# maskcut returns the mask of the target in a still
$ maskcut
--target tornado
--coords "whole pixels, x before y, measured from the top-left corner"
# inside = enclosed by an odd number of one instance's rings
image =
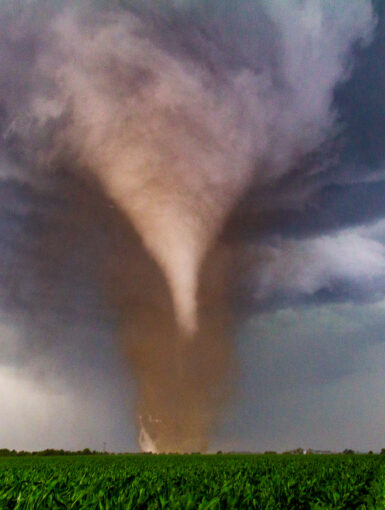
[[[189,337],[197,331],[197,298],[199,271],[206,253],[215,242],[229,212],[251,179],[256,157],[256,139],[262,147],[266,141],[259,135],[260,125],[251,122],[249,107],[243,99],[253,85],[254,78],[246,72],[228,76],[225,84],[219,84],[203,66],[192,61],[182,64],[179,59],[140,36],[144,29],[140,20],[131,13],[119,13],[94,33],[94,25],[84,31],[84,17],[75,18],[72,10],[57,21],[54,28],[58,46],[56,51],[62,55],[57,69],[54,62],[41,61],[43,72],[54,73],[60,88],[60,103],[72,103],[71,147],[77,146],[79,160],[98,180],[105,190],[136,228],[144,244],[166,277],[172,297],[174,312],[182,336]]]
[[[230,291],[237,251],[228,246],[221,235],[234,208],[251,187],[269,185],[286,176],[336,134],[337,119],[332,107],[334,86],[348,77],[352,44],[369,39],[374,24],[370,2],[359,0],[341,3],[341,7],[315,0],[301,1],[164,1],[155,6],[145,1],[114,3],[67,2],[65,7],[35,0],[27,3],[6,1],[1,7],[1,53],[5,64],[0,73],[6,139],[15,137],[23,150],[24,162],[35,185],[64,167],[100,194],[100,209],[111,203],[116,210],[110,224],[119,224],[117,243],[108,247],[109,260],[101,270],[106,299],[119,311],[118,341],[137,386],[137,421],[140,448],[147,451],[165,452],[206,451],[222,410],[230,396],[236,371]],[[22,64],[17,70],[13,65],[15,54]]]

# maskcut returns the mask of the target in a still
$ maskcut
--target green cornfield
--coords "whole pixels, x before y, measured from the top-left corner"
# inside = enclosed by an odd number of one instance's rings
[[[385,455],[146,455],[108,455],[65,457],[32,457],[0,458],[0,509],[166,509],[195,510],[216,509],[385,509]]]

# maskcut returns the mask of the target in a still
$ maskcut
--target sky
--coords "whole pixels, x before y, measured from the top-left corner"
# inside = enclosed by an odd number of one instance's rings
[[[326,450],[380,451],[385,445],[385,144],[385,70],[385,10],[381,1],[275,0],[165,0],[155,5],[145,0],[121,2],[56,2],[3,0],[0,11],[0,447],[31,450],[47,448],[176,451],[283,451],[299,447]]]

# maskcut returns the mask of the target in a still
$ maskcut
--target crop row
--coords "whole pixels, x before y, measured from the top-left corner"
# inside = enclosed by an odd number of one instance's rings
[[[201,509],[318,509],[322,508],[339,509],[372,509],[385,508],[385,456],[368,455],[340,456],[238,456],[234,455],[210,456],[157,456],[127,455],[123,456],[33,458],[0,459],[0,508],[5,509],[68,509],[92,508],[105,509]]]

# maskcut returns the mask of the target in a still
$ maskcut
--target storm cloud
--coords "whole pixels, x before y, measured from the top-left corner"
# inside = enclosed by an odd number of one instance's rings
[[[160,450],[206,450],[239,376],[240,386],[250,379],[252,388],[246,395],[247,407],[263,398],[262,384],[274,389],[282,371],[268,359],[283,337],[265,344],[259,329],[255,341],[263,346],[255,372],[266,376],[250,377],[254,369],[246,362],[244,378],[240,374],[253,330],[246,326],[291,309],[305,325],[312,310],[330,306],[370,306],[383,299],[385,265],[380,223],[383,214],[383,172],[385,156],[381,143],[384,124],[382,65],[384,28],[383,6],[368,1],[324,2],[210,1],[105,3],[70,2],[65,5],[37,1],[3,2],[0,9],[0,124],[1,128],[0,177],[0,244],[1,250],[0,293],[5,340],[1,356],[5,379],[9,377],[9,399],[14,402],[23,380],[38,381],[41,373],[80,401],[87,398],[72,381],[100,381],[100,392],[93,391],[89,415],[97,416],[98,399],[120,418],[124,407],[139,428],[142,448]],[[310,333],[299,331],[303,338],[297,360],[300,365],[315,342],[305,343]],[[108,397],[110,385],[121,388],[112,405]],[[326,333],[321,327],[316,346],[323,344]],[[12,375],[15,367],[25,375],[19,380]],[[336,373],[332,369],[324,376],[332,381]],[[338,313],[329,315],[332,330]],[[42,390],[41,399],[52,405]],[[114,434],[123,435],[121,424]],[[310,372],[318,370],[315,359]],[[239,351],[238,365],[233,353]]]

